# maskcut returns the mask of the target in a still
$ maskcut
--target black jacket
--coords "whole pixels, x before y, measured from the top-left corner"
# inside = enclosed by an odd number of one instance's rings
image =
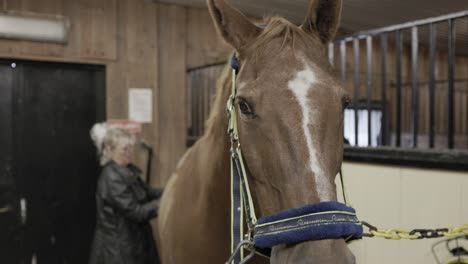
[[[137,167],[130,165],[125,168],[112,161],[105,165],[100,176],[98,181],[96,194],[97,210],[97,220],[95,233],[90,260],[90,264],[158,264],[158,256],[155,245],[149,220],[157,216],[157,207],[153,200],[160,198],[162,192],[159,190],[154,190],[144,183],[139,176],[141,172]]]

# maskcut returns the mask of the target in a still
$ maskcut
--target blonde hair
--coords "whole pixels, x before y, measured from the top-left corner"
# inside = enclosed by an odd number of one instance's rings
[[[104,165],[111,160],[115,150],[118,145],[135,145],[135,135],[126,129],[122,127],[116,126],[110,126],[105,123],[99,123],[94,125],[90,132],[92,140],[93,140],[97,149],[97,153],[99,157],[101,165]]]

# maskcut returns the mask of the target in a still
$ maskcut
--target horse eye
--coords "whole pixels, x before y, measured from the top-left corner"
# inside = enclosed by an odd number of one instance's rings
[[[238,103],[240,111],[245,115],[252,115],[254,114],[252,109],[245,99],[241,98],[240,98]]]

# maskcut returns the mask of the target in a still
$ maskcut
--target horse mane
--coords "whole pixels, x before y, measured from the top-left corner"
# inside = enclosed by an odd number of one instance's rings
[[[292,45],[294,51],[295,45],[299,40],[303,44],[307,46],[311,46],[310,44],[315,42],[310,34],[306,33],[299,27],[295,25],[289,21],[281,17],[270,17],[266,18],[265,17],[266,25],[263,30],[263,31],[253,44],[251,48],[257,51],[259,50],[268,43],[272,41],[273,39],[282,38],[282,44],[281,48],[283,48],[288,44]]]
[[[303,31],[303,30],[284,18],[274,16],[276,17],[268,17],[264,19],[263,31],[251,45],[249,49],[254,50],[254,56],[268,43],[277,38],[282,38],[281,50],[288,45],[292,45],[292,51],[294,51],[297,43],[299,42],[307,48],[313,48],[313,43],[317,43],[313,36]],[[205,124],[205,131],[204,136],[211,136],[219,130],[219,121],[227,127],[227,115],[225,109],[227,100],[231,89],[227,86],[231,84],[231,68],[228,62],[217,82],[216,92],[213,104],[208,118]]]
[[[229,63],[227,63],[224,68],[220,77],[218,78],[216,86],[216,91],[213,104],[208,118],[205,123],[205,132],[203,136],[208,136],[213,134],[219,130],[219,122],[226,124],[226,130],[227,128],[227,112],[222,110],[226,108],[226,104],[229,97],[229,93],[232,91],[227,87],[231,82],[231,67]]]

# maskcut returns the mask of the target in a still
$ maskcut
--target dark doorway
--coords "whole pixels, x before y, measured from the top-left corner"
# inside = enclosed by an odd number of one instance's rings
[[[105,70],[104,66],[73,64],[36,62],[0,59],[0,250],[1,262],[7,264],[56,264],[87,263],[95,222],[95,184],[99,169],[93,145],[88,132],[93,124],[105,120]]]

